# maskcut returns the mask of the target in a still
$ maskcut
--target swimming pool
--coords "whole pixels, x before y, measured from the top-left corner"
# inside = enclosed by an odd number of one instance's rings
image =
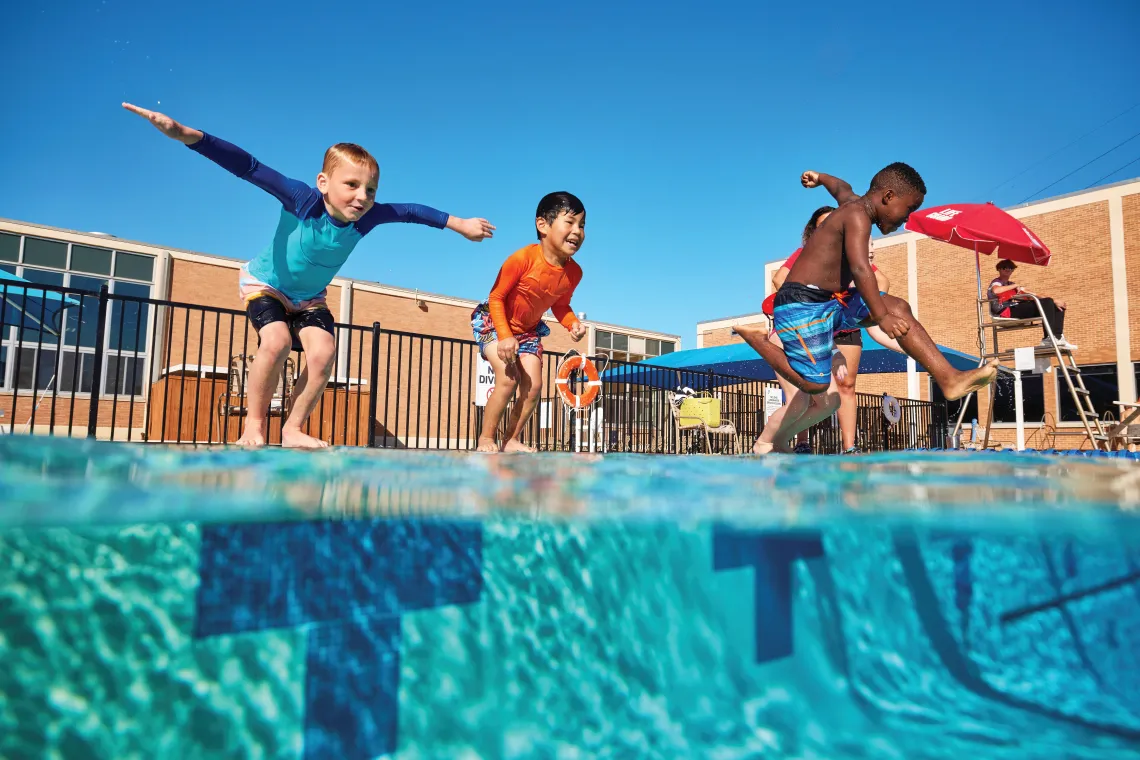
[[[914,452],[848,457],[499,456],[344,449],[316,453],[186,449],[4,436],[0,449],[0,758],[683,758],[1140,758],[1140,479],[1140,464],[1112,459]]]

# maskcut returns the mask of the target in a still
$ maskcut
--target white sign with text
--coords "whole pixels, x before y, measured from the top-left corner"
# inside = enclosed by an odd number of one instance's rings
[[[494,389],[495,380],[494,371],[491,364],[485,360],[482,356],[477,354],[477,360],[475,366],[475,406],[486,406],[488,400]]]

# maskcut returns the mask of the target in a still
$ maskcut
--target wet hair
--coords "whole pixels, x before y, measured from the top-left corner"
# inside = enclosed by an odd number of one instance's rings
[[[535,219],[544,218],[549,226],[564,212],[573,215],[585,212],[584,206],[580,199],[568,192],[561,191],[548,194],[541,199],[536,210]],[[541,241],[541,235],[538,231],[536,222],[536,234]]]
[[[348,163],[367,168],[375,175],[380,175],[377,161],[369,152],[359,145],[351,143],[338,143],[328,148],[325,154],[322,169],[323,174],[330,175],[340,165]]]
[[[896,194],[917,193],[924,196],[927,191],[924,181],[915,169],[903,162],[895,162],[880,170],[873,178],[870,185],[870,191],[883,190],[893,190]]]
[[[818,226],[821,217],[836,210],[836,208],[831,206],[822,206],[814,211],[804,228],[801,239],[803,244],[805,245]]]

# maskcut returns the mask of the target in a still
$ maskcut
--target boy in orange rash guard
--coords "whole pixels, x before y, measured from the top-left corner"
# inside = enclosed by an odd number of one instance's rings
[[[577,318],[570,306],[571,297],[582,277],[581,267],[571,259],[580,250],[585,238],[585,211],[582,202],[570,193],[558,192],[546,195],[537,206],[535,225],[539,241],[513,253],[502,266],[489,297],[472,312],[472,330],[482,356],[491,364],[495,374],[495,386],[486,406],[477,451],[534,452],[533,448],[520,443],[518,436],[537,405],[542,389],[542,338],[551,332],[541,317],[549,308],[577,343],[588,330]],[[509,420],[501,449],[495,442],[495,433],[507,405],[517,386],[520,391],[520,403],[516,404]]]

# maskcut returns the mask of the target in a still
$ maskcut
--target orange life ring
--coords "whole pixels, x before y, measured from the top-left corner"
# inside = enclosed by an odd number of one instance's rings
[[[575,408],[587,407],[595,401],[600,391],[602,384],[595,366],[586,356],[579,355],[565,360],[559,368],[555,384],[561,398],[566,405]],[[569,378],[574,370],[580,370],[587,376],[586,390],[580,394],[573,393],[570,389]]]

